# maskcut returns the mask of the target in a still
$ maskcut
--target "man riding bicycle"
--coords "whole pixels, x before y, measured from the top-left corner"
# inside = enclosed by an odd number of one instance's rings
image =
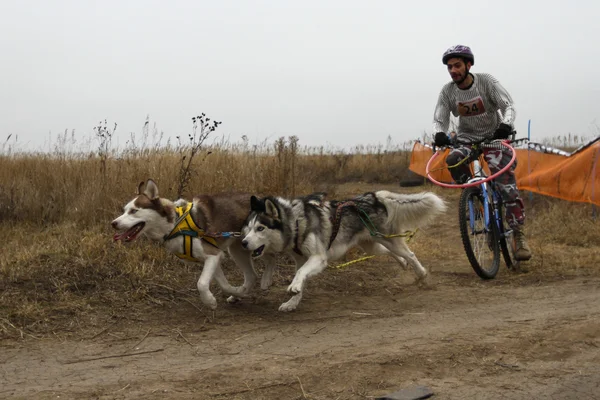
[[[452,80],[441,89],[434,115],[435,146],[456,145],[450,152],[446,160],[447,166],[454,166],[469,155],[471,151],[469,144],[484,139],[507,139],[513,132],[513,125],[515,117],[515,110],[511,96],[492,75],[481,73],[469,73],[470,69],[474,64],[474,55],[468,46],[458,45],[450,48],[443,54],[442,63],[446,65]],[[514,173],[516,162],[509,169],[495,180],[506,208],[506,219],[514,233],[516,245],[516,259],[520,261],[529,260],[532,256],[524,235],[523,227],[525,220],[524,204],[519,194]],[[501,146],[497,148],[484,148],[484,157],[492,174],[498,172],[510,162],[512,155],[509,150]],[[464,183],[472,177],[467,163],[448,169],[456,183]],[[450,123],[450,113],[459,119],[456,136],[451,139],[447,134]]]

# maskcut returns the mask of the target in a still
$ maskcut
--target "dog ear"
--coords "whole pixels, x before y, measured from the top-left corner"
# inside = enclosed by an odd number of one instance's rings
[[[259,212],[261,211],[265,211],[265,206],[263,201],[256,197],[257,196],[252,195],[251,198],[251,211],[255,211]]]
[[[143,180],[138,186],[137,191],[137,195],[141,195],[143,193],[145,185],[145,183]]]
[[[265,206],[266,214],[271,217],[275,219],[279,219],[279,213],[277,208],[273,201],[272,201],[268,199],[266,200],[265,201]]]
[[[157,185],[156,184],[152,179],[148,179],[145,189],[143,193],[145,195],[151,200],[154,200],[159,198],[159,194]]]

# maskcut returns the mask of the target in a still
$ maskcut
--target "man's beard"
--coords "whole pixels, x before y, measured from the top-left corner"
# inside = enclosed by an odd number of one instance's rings
[[[460,76],[458,80],[454,79],[454,76],[453,79],[454,83],[458,85],[460,85],[466,80],[469,75],[469,70],[465,71],[464,75]]]

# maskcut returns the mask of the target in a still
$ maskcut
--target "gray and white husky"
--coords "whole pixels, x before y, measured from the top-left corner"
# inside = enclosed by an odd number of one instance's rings
[[[392,235],[415,230],[447,210],[446,202],[433,193],[401,194],[385,191],[366,193],[344,201],[327,201],[324,193],[316,193],[302,198],[288,199],[277,197],[251,198],[251,211],[242,228],[242,245],[252,252],[253,258],[275,253],[286,253],[294,258],[298,267],[294,278],[287,290],[293,297],[279,307],[279,311],[291,311],[296,309],[301,299],[307,278],[318,274],[326,268],[328,261],[338,259],[354,246],[359,246],[369,254],[378,255],[390,255],[404,267],[407,263],[412,266],[419,281],[427,277],[427,271],[408,247],[404,238]],[[272,269],[265,269],[265,274],[272,274]],[[270,277],[263,276],[263,281],[270,281]]]
[[[191,203],[181,199],[175,202],[159,197],[158,187],[153,180],[139,184],[137,196],[124,206],[122,215],[112,221],[112,227],[118,231],[114,236],[115,241],[119,240],[127,242],[134,240],[141,234],[164,245],[166,249],[187,262],[205,263],[197,284],[202,302],[214,310],[217,305],[216,299],[209,289],[213,277],[225,293],[232,296],[227,300],[231,302],[241,297],[246,297],[256,283],[257,277],[249,252],[242,247],[241,238],[230,235],[223,236],[223,233],[239,232],[248,214],[251,196],[247,194],[202,195],[195,197]],[[244,284],[240,287],[235,287],[229,284],[220,266],[227,251],[244,274]],[[270,269],[274,268],[274,260],[268,258],[265,269],[269,278],[273,273]],[[268,287],[269,282],[261,282],[262,287]]]

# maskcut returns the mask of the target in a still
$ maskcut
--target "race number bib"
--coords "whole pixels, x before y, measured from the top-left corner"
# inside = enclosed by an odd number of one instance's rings
[[[457,105],[459,115],[463,117],[467,117],[479,115],[485,113],[485,107],[482,98],[479,96],[471,100],[464,102],[458,102]]]

